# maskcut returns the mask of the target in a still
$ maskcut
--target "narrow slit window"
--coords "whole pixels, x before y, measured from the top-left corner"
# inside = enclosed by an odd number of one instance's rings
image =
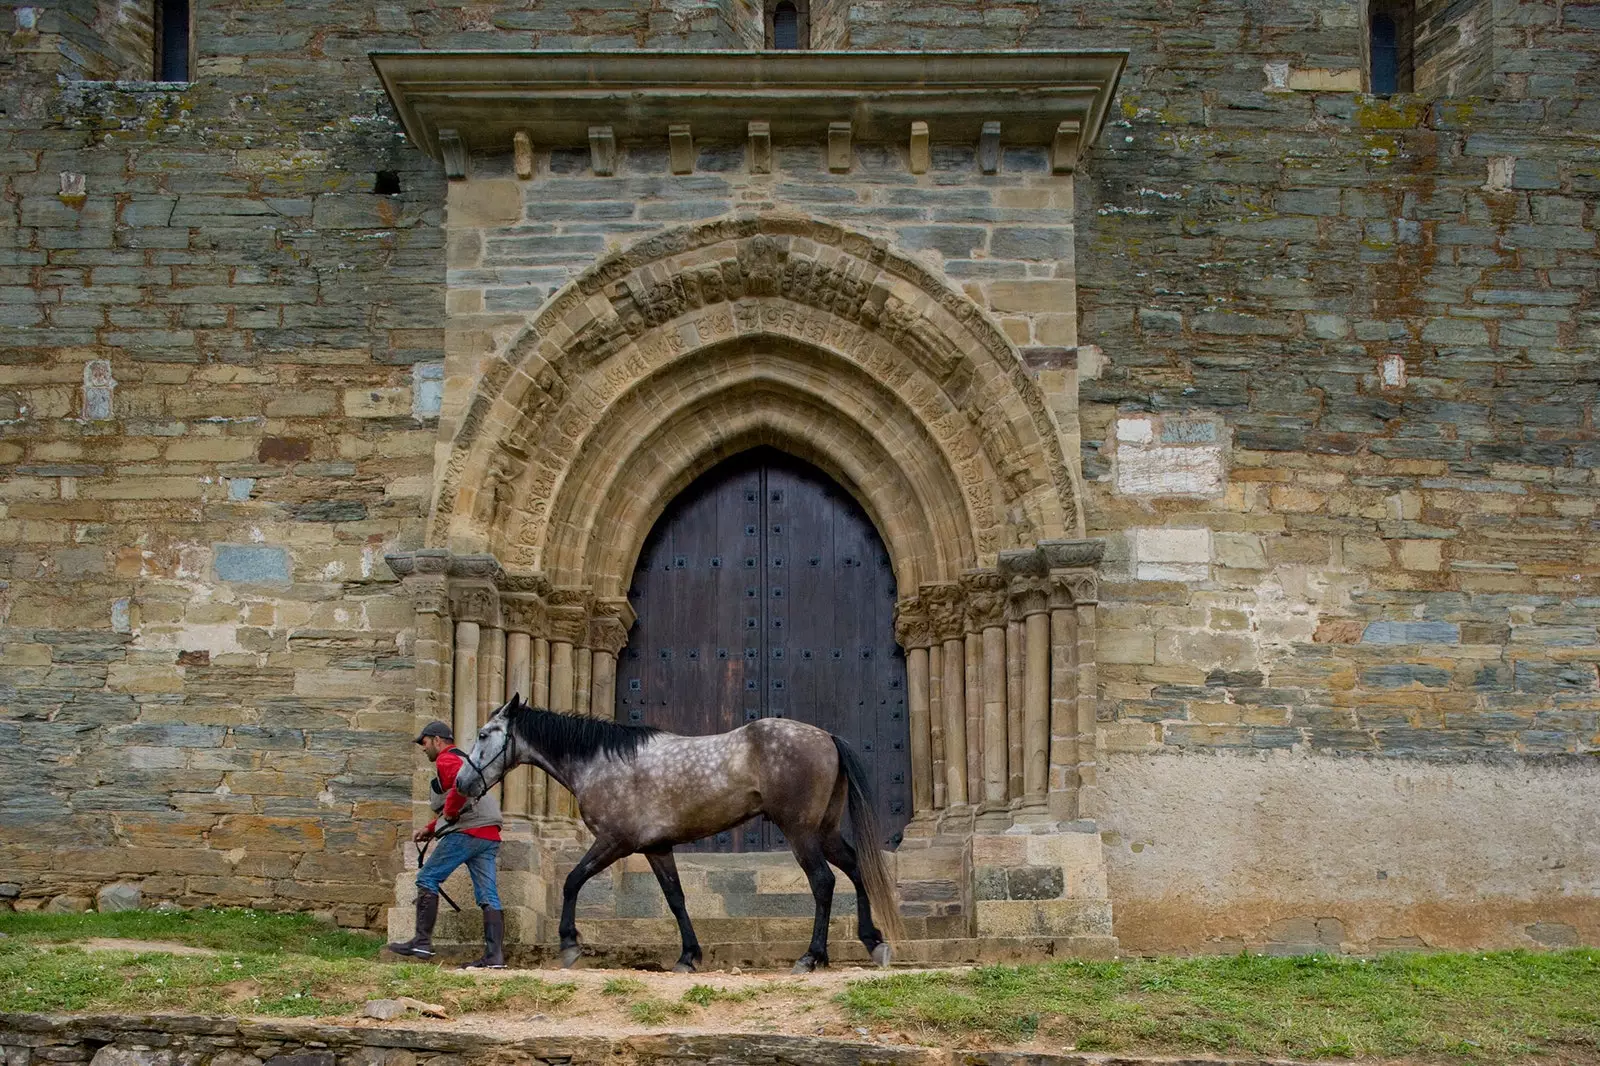
[[[1411,4],[1374,0],[1369,10],[1368,29],[1369,91],[1375,95],[1385,96],[1413,91],[1413,51],[1414,15]]]
[[[793,3],[784,0],[775,7],[773,17],[773,32],[774,48],[780,50],[796,50],[800,48],[800,27],[799,12]]]
[[[155,0],[155,60],[153,76],[157,81],[186,82],[191,81],[191,21],[189,0]]]
[[[1390,14],[1378,14],[1372,18],[1370,40],[1372,93],[1379,95],[1391,95],[1398,91],[1399,59],[1399,45],[1395,19]]]

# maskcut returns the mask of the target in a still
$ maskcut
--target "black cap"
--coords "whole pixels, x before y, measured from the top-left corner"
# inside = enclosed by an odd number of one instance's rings
[[[426,737],[436,737],[449,741],[453,741],[453,731],[450,725],[442,721],[436,720],[429,723],[424,727],[416,738],[415,743],[420,745]]]

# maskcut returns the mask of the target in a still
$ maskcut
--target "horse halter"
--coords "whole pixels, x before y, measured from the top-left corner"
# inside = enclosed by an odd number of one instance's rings
[[[484,792],[487,793],[488,787],[486,771],[507,754],[511,745],[510,729],[503,729],[505,735],[500,752],[481,766],[474,762],[470,753],[462,752],[463,759],[475,772],[484,784]]]

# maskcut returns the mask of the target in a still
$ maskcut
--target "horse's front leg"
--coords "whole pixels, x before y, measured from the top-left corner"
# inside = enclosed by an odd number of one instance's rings
[[[577,898],[582,886],[591,878],[634,849],[622,843],[598,837],[594,843],[574,867],[565,880],[562,911],[559,926],[562,966],[567,969],[574,965],[580,953],[579,940],[575,920],[575,913]]]
[[[827,946],[832,898],[836,879],[824,856],[820,843],[813,834],[799,840],[791,838],[792,849],[807,876],[815,900],[815,914],[813,934],[807,953],[795,962],[792,973],[805,973],[829,965]]]
[[[682,953],[674,968],[675,972],[694,972],[702,960],[702,951],[690,921],[672,850],[668,846],[664,851],[647,852],[646,856],[663,892],[670,910],[677,921],[682,941]]]

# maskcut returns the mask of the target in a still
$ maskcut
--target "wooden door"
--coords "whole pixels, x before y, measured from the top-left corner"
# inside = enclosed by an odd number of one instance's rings
[[[817,725],[850,741],[870,769],[884,845],[894,846],[909,818],[910,771],[904,659],[893,633],[894,580],[886,549],[868,517],[849,494],[817,469],[773,449],[757,449],[723,463],[697,480],[670,505],[648,537],[633,576],[629,597],[639,616],[618,663],[617,720],[648,724],[684,734],[722,733],[762,717],[790,717]],[[778,849],[788,846],[776,828],[759,819],[696,845],[695,850],[742,851]]]

